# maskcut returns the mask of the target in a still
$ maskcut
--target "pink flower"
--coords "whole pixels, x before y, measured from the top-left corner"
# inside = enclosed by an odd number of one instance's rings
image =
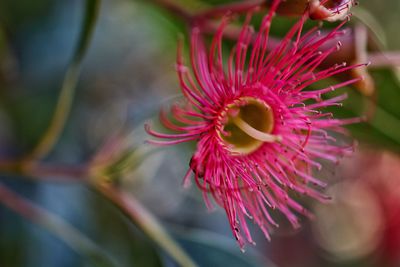
[[[356,5],[356,1],[352,0],[309,0],[309,15],[311,19],[331,21],[335,21],[343,19],[347,16],[349,11],[352,6]]]
[[[148,142],[159,145],[171,145],[191,141],[197,141],[197,148],[190,162],[190,167],[184,179],[186,185],[193,174],[198,187],[202,190],[205,202],[209,209],[213,207],[211,198],[225,210],[233,233],[242,249],[246,242],[254,243],[248,227],[249,220],[253,220],[261,229],[269,240],[270,228],[278,226],[271,214],[272,209],[280,211],[295,228],[299,227],[298,214],[312,215],[289,195],[291,191],[325,202],[329,198],[318,191],[327,184],[312,176],[312,170],[321,168],[320,159],[336,162],[339,157],[352,151],[352,146],[340,146],[330,132],[345,133],[343,125],[359,121],[355,119],[340,120],[332,118],[332,114],[322,112],[321,108],[338,105],[346,98],[346,94],[323,100],[322,95],[358,81],[363,78],[356,78],[318,90],[309,90],[310,86],[321,80],[357,67],[338,64],[323,70],[317,69],[323,60],[340,47],[340,43],[324,51],[318,50],[327,42],[343,34],[340,28],[344,22],[325,36],[319,35],[316,27],[302,35],[302,28],[308,14],[303,16],[272,51],[268,51],[268,37],[272,18],[280,2],[275,0],[256,34],[250,25],[251,11],[247,16],[235,47],[231,50],[227,63],[223,60],[222,42],[224,30],[230,20],[225,16],[208,49],[202,39],[200,27],[193,27],[191,33],[191,71],[183,64],[181,44],[178,49],[177,70],[184,99],[184,104],[175,103],[171,109],[172,117],[161,111],[160,119],[165,127],[178,133],[170,134],[156,132],[146,125],[147,132],[154,137],[162,139]]]
[[[307,8],[309,17],[314,20],[323,20],[332,22],[345,19],[348,15],[352,7],[358,4],[355,0],[288,0],[282,2],[276,12],[281,15],[292,16],[304,15],[304,9]],[[267,5],[272,3],[275,1],[266,1]]]

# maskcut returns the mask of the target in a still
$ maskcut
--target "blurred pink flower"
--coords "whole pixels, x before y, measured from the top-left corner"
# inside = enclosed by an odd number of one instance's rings
[[[319,35],[317,26],[303,35],[302,28],[309,14],[304,14],[286,35],[278,46],[268,53],[267,46],[271,22],[280,1],[274,1],[268,14],[263,18],[259,31],[255,34],[250,24],[252,13],[248,13],[235,47],[231,50],[228,60],[224,64],[222,46],[224,29],[228,25],[229,17],[224,18],[207,51],[201,35],[201,27],[194,26],[191,31],[191,51],[190,55],[192,72],[184,65],[182,55],[182,44],[178,47],[177,70],[185,104],[175,103],[171,109],[172,118],[163,110],[159,118],[166,128],[179,133],[169,134],[156,132],[146,125],[146,130],[150,135],[165,140],[152,140],[148,142],[159,145],[171,145],[196,140],[197,148],[190,162],[190,167],[184,179],[184,184],[188,184],[192,173],[198,186],[203,192],[205,203],[212,209],[211,196],[217,204],[225,209],[233,233],[242,249],[246,242],[254,243],[248,227],[248,218],[256,223],[268,239],[271,226],[279,226],[270,214],[271,210],[279,210],[295,228],[299,227],[298,213],[311,217],[310,212],[304,208],[289,195],[290,191],[309,196],[320,201],[325,201],[329,198],[318,191],[327,184],[312,176],[312,170],[322,168],[316,160],[323,159],[337,162],[338,158],[352,151],[352,146],[340,145],[330,133],[346,134],[343,125],[360,121],[359,119],[335,120],[330,113],[321,112],[321,108],[338,105],[346,98],[346,94],[323,100],[322,95],[348,85],[358,82],[362,78],[356,78],[318,90],[305,90],[318,81],[363,65],[348,66],[344,63],[335,65],[323,70],[317,69],[325,58],[340,48],[340,43],[322,51],[319,49],[327,42],[343,34],[340,29],[344,22],[325,35]]]
[[[382,266],[399,266],[400,262],[400,175],[400,157],[393,153],[386,151],[377,151],[364,149],[356,153],[356,157],[351,161],[351,166],[347,166],[345,170],[349,179],[352,179],[369,187],[374,193],[378,203],[382,209],[383,231],[380,244],[378,244],[378,249],[382,254],[381,256]]]
[[[373,149],[366,147],[361,147],[352,158],[341,165],[339,177],[344,179],[330,188],[329,193],[335,200],[329,205],[317,205],[315,211],[317,219],[314,224],[314,234],[320,246],[327,252],[328,259],[334,257],[335,261],[352,262],[361,259],[368,259],[372,266],[400,267],[400,157],[392,152]]]

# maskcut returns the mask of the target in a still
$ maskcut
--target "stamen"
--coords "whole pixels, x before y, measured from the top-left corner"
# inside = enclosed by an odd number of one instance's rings
[[[282,140],[282,136],[278,135],[273,135],[259,131],[251,126],[243,120],[238,116],[232,117],[232,119],[234,124],[247,134],[255,139],[263,142],[267,142],[271,143],[276,142],[281,142]]]

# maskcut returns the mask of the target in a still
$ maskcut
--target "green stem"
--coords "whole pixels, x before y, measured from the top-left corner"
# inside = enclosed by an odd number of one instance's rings
[[[191,267],[196,267],[197,265],[182,249],[164,229],[153,215],[136,199],[133,196],[126,193],[109,184],[104,184],[96,183],[94,186],[98,192],[120,209],[130,220],[136,223],[138,227],[173,258],[180,266]]]
[[[83,20],[82,28],[75,52],[64,78],[56,107],[54,113],[54,114],[48,127],[32,151],[25,159],[26,166],[32,165],[34,163],[47,155],[55,145],[64,129],[67,120],[69,116],[74,96],[77,83],[81,69],[81,64],[90,42],[95,27],[100,5],[100,0],[86,0],[86,5],[84,21]]]
[[[33,203],[14,192],[1,183],[0,184],[0,203],[29,221],[42,227],[58,237],[78,253],[90,260],[97,266],[118,266],[113,259],[109,258],[109,256],[92,241],[71,225],[61,218],[56,215],[45,210],[33,204]]]
[[[151,239],[170,255],[180,266],[193,267],[197,266],[191,259],[164,229],[154,216],[133,197],[109,184],[104,183],[100,184],[97,179],[89,179],[90,174],[86,166],[76,166],[50,165],[38,164],[29,170],[19,168],[20,162],[16,161],[0,162],[0,172],[28,176],[41,181],[79,181],[84,182],[91,186],[124,213],[132,223],[134,223]],[[64,237],[62,233],[58,233],[58,229],[66,229],[65,233],[73,232],[65,226],[65,222],[54,219],[51,215],[27,202],[14,193],[10,191],[0,183],[0,201],[6,206],[32,221],[40,225],[46,226],[51,231],[59,236],[66,242],[70,244],[74,241],[74,233],[72,233],[72,240],[65,240],[68,236]],[[40,221],[39,218],[50,218],[50,220]],[[55,226],[60,222],[62,226]],[[50,226],[45,223],[51,222]]]
[[[57,183],[62,182],[87,182],[89,174],[89,169],[87,165],[77,165],[55,164],[46,164],[42,163],[33,165],[28,169],[24,167],[25,162],[21,161],[6,161],[2,160],[0,163],[0,172],[12,176],[16,175],[17,178],[21,178],[35,180],[39,180],[45,182]]]

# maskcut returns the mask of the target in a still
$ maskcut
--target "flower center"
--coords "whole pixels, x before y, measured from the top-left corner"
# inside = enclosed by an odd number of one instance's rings
[[[256,150],[265,142],[276,142],[281,140],[281,136],[273,135],[271,133],[274,127],[274,119],[273,112],[269,105],[262,101],[251,97],[243,97],[228,105],[226,107],[220,116],[220,121],[221,126],[218,132],[219,136],[228,147],[230,151],[243,154],[248,154]]]

